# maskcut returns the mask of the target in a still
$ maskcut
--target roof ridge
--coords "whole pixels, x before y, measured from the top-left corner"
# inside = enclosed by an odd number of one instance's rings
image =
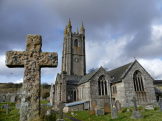
[[[131,62],[129,63],[128,63],[124,65],[120,66],[109,71],[106,72],[110,72],[121,68],[126,66],[130,64],[133,64],[135,62]]]

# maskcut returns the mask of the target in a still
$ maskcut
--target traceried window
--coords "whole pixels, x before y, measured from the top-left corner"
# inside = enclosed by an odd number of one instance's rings
[[[137,100],[139,104],[143,104],[142,103],[147,101],[146,94],[144,87],[142,73],[141,72],[137,70],[137,71],[134,72],[133,77],[134,89],[136,94]]]
[[[98,82],[98,94],[101,95],[107,95],[107,81],[105,80],[105,76],[103,75],[99,77]]]
[[[79,42],[78,39],[75,39],[74,42],[74,46],[77,47],[79,46]]]

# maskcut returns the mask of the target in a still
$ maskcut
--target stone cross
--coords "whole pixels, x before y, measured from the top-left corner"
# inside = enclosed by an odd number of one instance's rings
[[[41,67],[57,67],[58,62],[58,58],[57,53],[53,52],[41,52],[42,40],[40,35],[28,35],[27,38],[26,47],[26,51],[8,51],[6,54],[6,65],[9,67],[24,67],[25,69],[24,73],[23,88],[21,101],[20,116],[20,121],[30,121],[36,118],[38,118],[39,120],[40,114],[40,91]]]
[[[134,104],[135,111],[137,111],[137,101],[135,97],[133,97],[132,101]]]
[[[60,117],[58,118],[63,119],[63,109],[65,105],[63,102],[60,102],[58,106],[59,110],[59,115]]]

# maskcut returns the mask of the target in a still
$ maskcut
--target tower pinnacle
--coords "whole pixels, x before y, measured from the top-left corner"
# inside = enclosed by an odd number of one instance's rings
[[[71,21],[69,17],[68,26],[69,27],[71,27]]]
[[[83,21],[80,28],[80,34],[84,34],[85,33],[85,29],[83,23]]]

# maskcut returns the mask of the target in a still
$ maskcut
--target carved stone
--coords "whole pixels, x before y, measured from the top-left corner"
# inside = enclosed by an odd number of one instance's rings
[[[8,51],[6,54],[6,65],[9,67],[23,67],[25,68],[24,75],[23,88],[21,101],[20,116],[20,121],[30,121],[34,119],[35,118],[39,118],[40,112],[40,85],[41,71],[40,73],[41,67],[56,67],[58,63],[58,58],[57,53],[52,52],[41,52],[42,41],[40,35],[28,35],[27,38],[26,51]]]

